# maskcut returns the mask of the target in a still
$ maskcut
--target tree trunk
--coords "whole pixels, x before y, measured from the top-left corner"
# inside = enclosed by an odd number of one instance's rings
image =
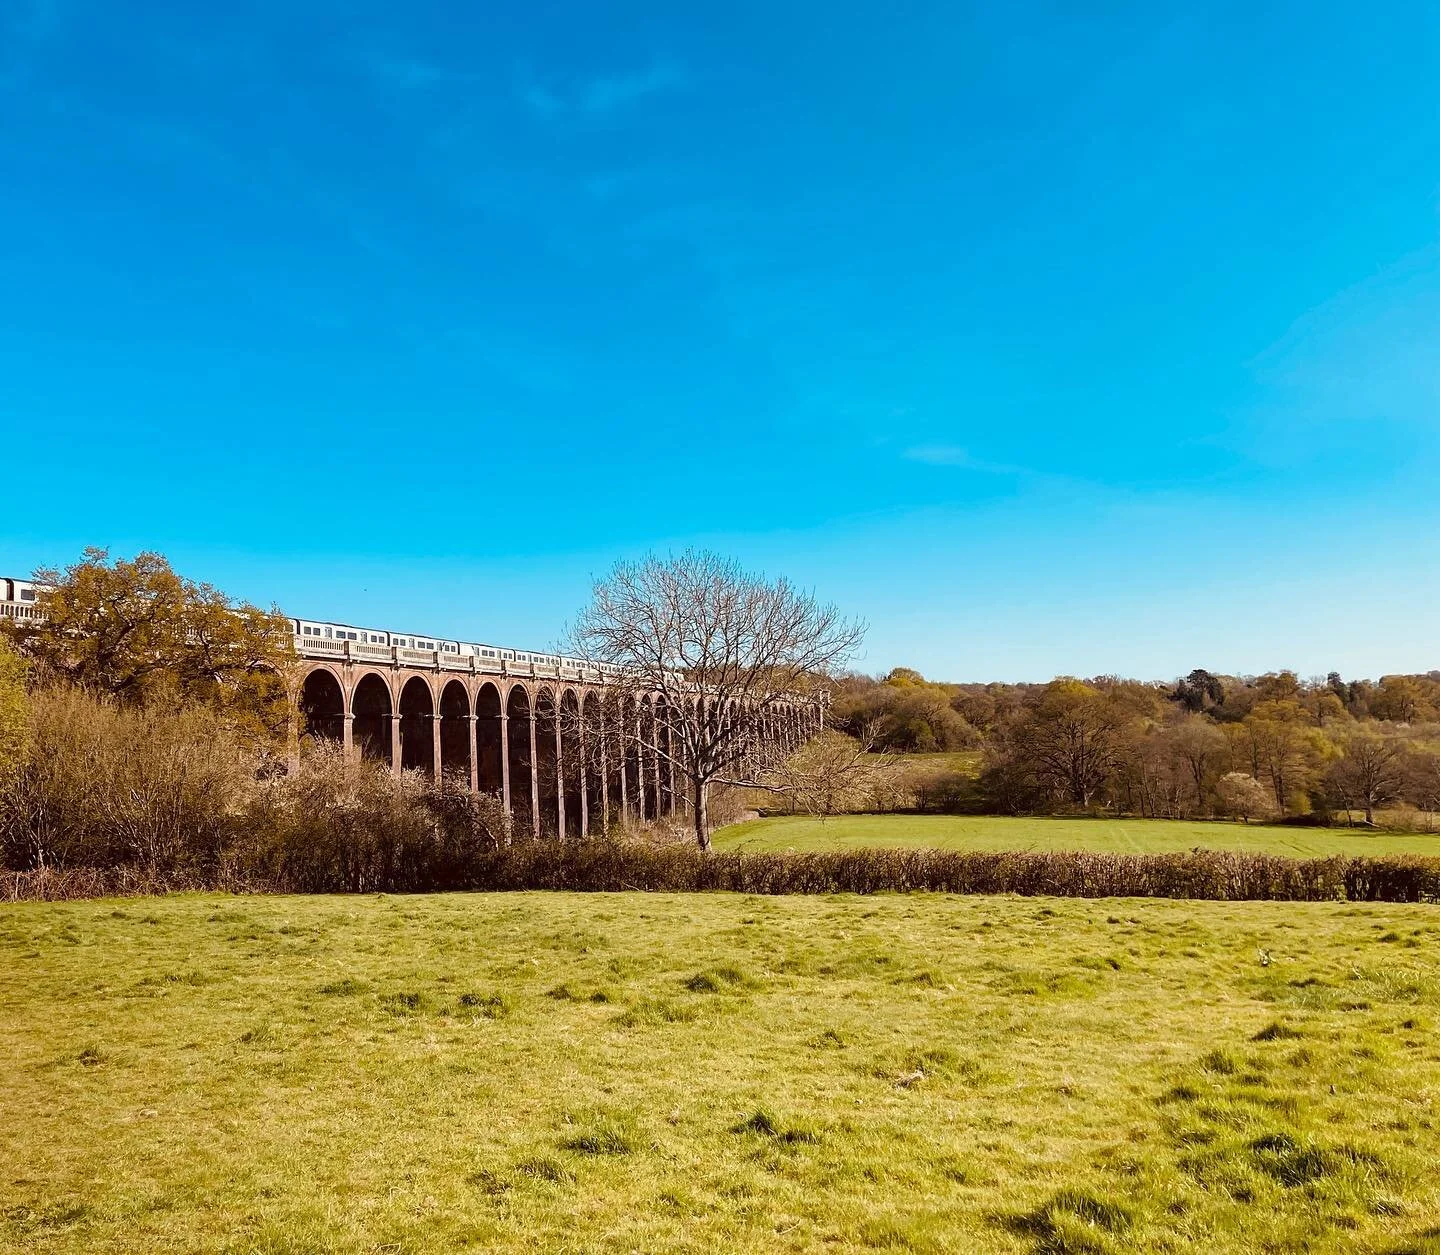
[[[697,845],[701,850],[708,851],[711,845],[710,834],[710,823],[708,813],[708,783],[696,777],[692,779],[693,813]]]

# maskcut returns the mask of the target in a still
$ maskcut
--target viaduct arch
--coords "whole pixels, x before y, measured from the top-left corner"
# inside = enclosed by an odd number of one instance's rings
[[[602,677],[572,666],[539,667],[404,649],[305,639],[295,642],[303,664],[294,697],[299,734],[339,744],[346,756],[387,764],[394,773],[410,770],[455,781],[473,791],[499,795],[517,828],[541,835],[584,837],[624,818],[649,820],[675,814],[689,803],[671,764],[661,755],[632,742],[621,756],[606,757],[601,727]],[[766,718],[766,733],[788,749],[794,749],[823,726],[822,707],[798,701],[775,707]],[[623,716],[651,744],[672,745],[671,720],[658,694],[628,705]],[[729,711],[714,711],[712,717],[727,718]]]

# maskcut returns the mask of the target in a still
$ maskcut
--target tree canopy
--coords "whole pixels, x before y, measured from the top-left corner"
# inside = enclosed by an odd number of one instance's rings
[[[294,654],[291,623],[277,608],[265,609],[231,599],[212,585],[180,577],[161,554],[143,551],[132,560],[111,559],[106,549],[88,548],[79,561],[63,570],[37,570],[39,619],[6,622],[16,647],[33,665],[38,681],[65,682],[137,707],[159,700],[213,707],[253,734],[271,737],[282,734],[287,718],[285,674]]]

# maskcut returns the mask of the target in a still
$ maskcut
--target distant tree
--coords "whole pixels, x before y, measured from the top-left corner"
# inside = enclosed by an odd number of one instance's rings
[[[1232,759],[1247,763],[1253,776],[1269,782],[1277,811],[1284,813],[1292,809],[1303,809],[1322,756],[1316,739],[1321,736],[1310,727],[1308,713],[1298,699],[1259,702],[1238,725],[1228,725],[1227,730],[1232,738]]]
[[[1095,688],[1071,677],[1054,680],[1036,696],[1010,735],[1013,750],[1041,786],[1066,803],[1087,808],[1093,803],[1119,762],[1123,718],[1113,702]]]
[[[1286,669],[1281,671],[1260,676],[1255,683],[1259,701],[1266,702],[1297,701],[1301,695],[1301,685],[1297,675],[1294,671]]]
[[[889,756],[874,753],[873,740],[855,738],[827,728],[810,740],[773,771],[771,779],[773,787],[787,797],[794,809],[823,820],[835,814],[861,809],[867,805],[875,786],[894,765],[895,760]]]
[[[1253,818],[1268,818],[1274,815],[1276,808],[1272,792],[1253,776],[1240,772],[1229,772],[1222,776],[1217,785],[1217,794],[1226,813],[1240,818],[1247,823]]]
[[[1203,669],[1196,668],[1177,684],[1172,697],[1191,713],[1199,713],[1211,707],[1223,704],[1225,696],[1224,687],[1220,679]]]
[[[978,740],[976,732],[951,705],[946,693],[937,686],[921,684],[904,688],[895,697],[877,723],[874,734],[883,747],[890,750],[921,752],[946,751],[967,748]]]
[[[1313,716],[1316,726],[1322,728],[1346,717],[1348,712],[1344,703],[1336,693],[1328,687],[1314,689],[1306,695],[1306,703]]]
[[[1366,826],[1374,826],[1376,809],[1399,797],[1406,783],[1407,764],[1404,744],[1398,738],[1380,736],[1369,730],[1352,732],[1340,742],[1342,754],[1330,767],[1330,779],[1341,802],[1348,809],[1353,805],[1363,809]]]
[[[623,752],[628,742],[672,766],[688,783],[696,840],[702,850],[710,847],[709,793],[714,784],[766,787],[777,764],[771,729],[774,718],[799,692],[814,688],[849,659],[863,638],[863,626],[782,580],[768,581],[715,554],[690,550],[678,556],[620,563],[594,585],[592,599],[569,632],[569,649],[581,658],[616,668],[606,705],[611,712],[637,709],[647,697],[658,697],[667,712],[669,736],[649,735],[631,716],[608,720],[616,750]]]
[[[1406,675],[1390,675],[1382,678],[1377,691],[1372,696],[1369,705],[1371,714],[1374,718],[1407,724],[1415,722],[1419,719],[1434,718],[1435,710],[1424,685],[1414,677]]]
[[[39,681],[62,681],[129,705],[143,705],[159,696],[170,702],[205,705],[222,712],[245,731],[272,738],[283,733],[289,716],[285,675],[293,659],[293,632],[289,620],[279,612],[232,600],[212,585],[196,583],[177,575],[162,555],[145,551],[131,561],[109,559],[108,551],[90,548],[79,561],[64,570],[40,569],[35,577],[43,586],[37,602],[42,617],[32,621],[6,621],[18,649],[32,661]]]
[[[1193,792],[1194,804],[1197,811],[1205,811],[1219,768],[1228,758],[1228,743],[1224,734],[1212,723],[1200,716],[1191,716],[1175,724],[1168,732],[1168,741],[1175,756],[1183,766]]]
[[[1405,795],[1434,822],[1434,816],[1440,812],[1440,754],[1430,747],[1422,745],[1412,745],[1407,755]]]

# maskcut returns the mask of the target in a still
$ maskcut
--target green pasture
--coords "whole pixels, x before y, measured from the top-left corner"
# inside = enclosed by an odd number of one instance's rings
[[[0,1250],[35,1252],[867,1252],[1440,1252],[1440,914],[1426,906],[900,896],[760,899],[731,895],[450,895],[418,897],[182,897],[0,906]]]
[[[715,833],[716,847],[767,850],[837,849],[872,846],[989,850],[1073,850],[1136,853],[1188,850],[1195,848],[1252,851],[1300,857],[1340,854],[1440,854],[1440,835],[1418,835],[1345,828],[1302,828],[1229,822],[946,815],[866,814],[837,816],[823,820],[804,816],[777,816],[734,824]]]

